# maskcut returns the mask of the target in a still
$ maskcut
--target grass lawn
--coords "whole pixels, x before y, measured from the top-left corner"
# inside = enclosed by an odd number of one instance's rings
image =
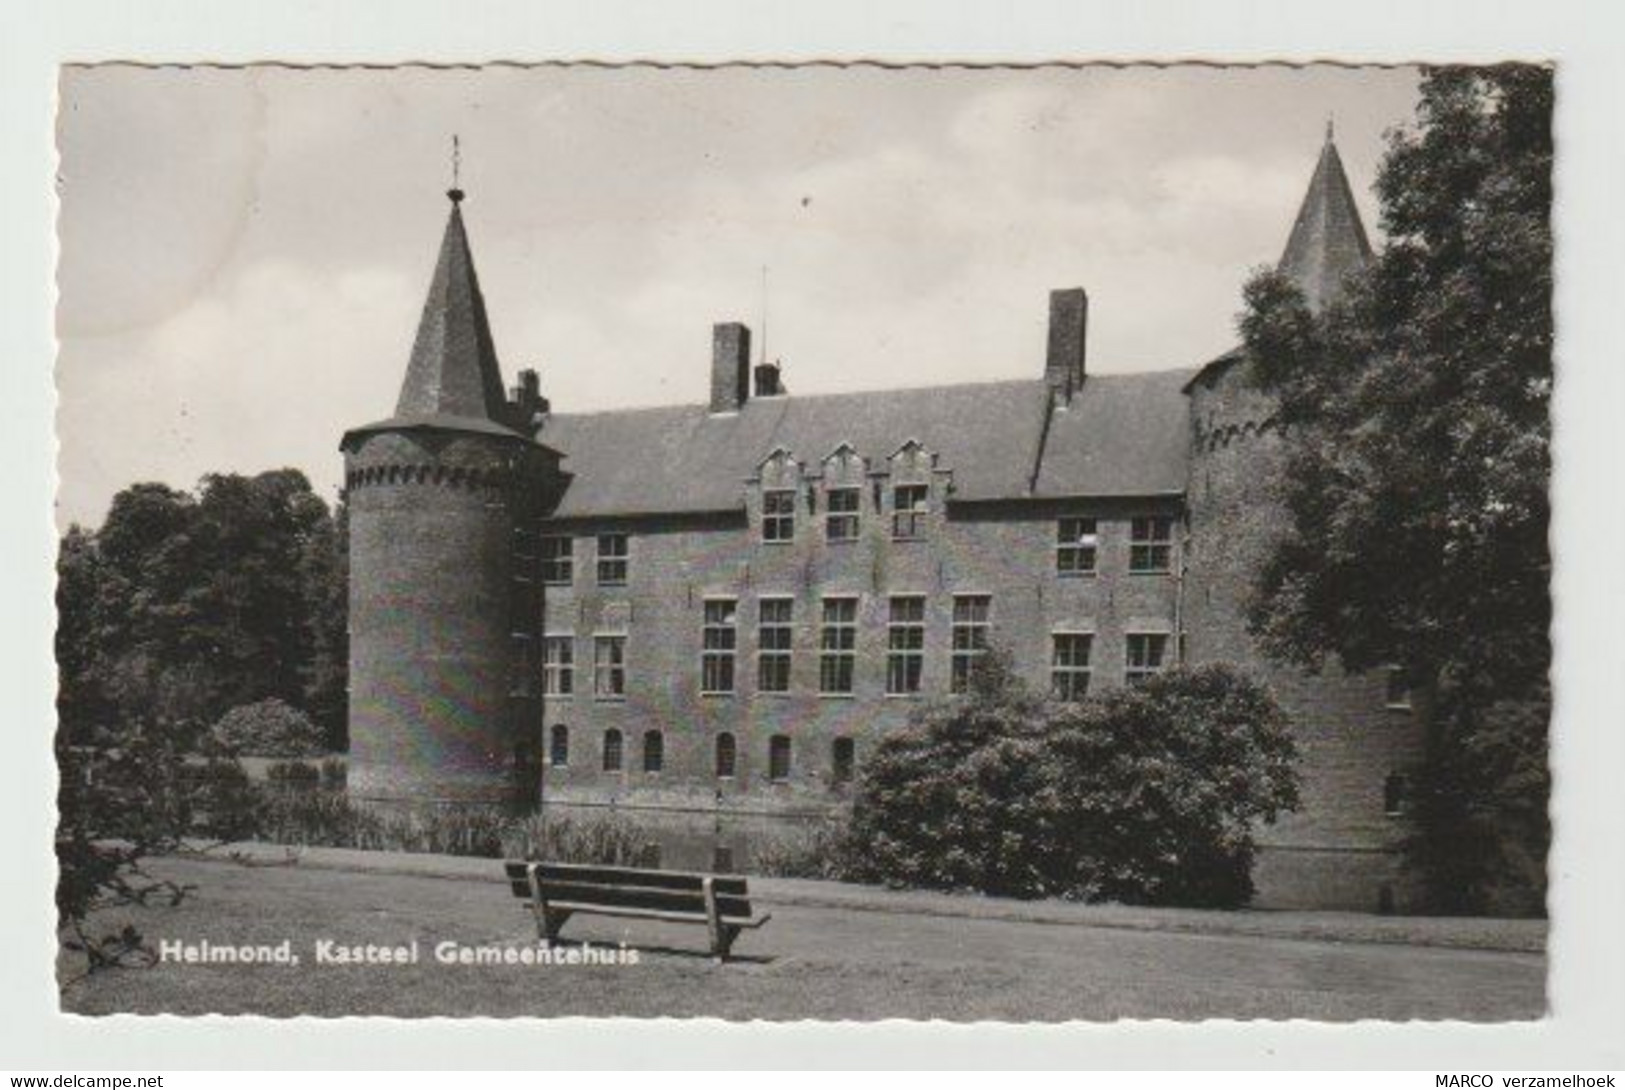
[[[1059,920],[884,911],[831,904],[773,904],[771,923],[737,943],[738,961],[717,967],[706,957],[704,928],[582,917],[569,922],[565,939],[637,948],[636,966],[444,966],[432,956],[436,942],[527,948],[535,937],[529,913],[497,882],[399,873],[366,873],[301,866],[257,867],[173,859],[154,863],[153,872],[198,886],[180,906],[110,911],[93,921],[105,930],[131,919],[153,944],[166,939],[227,945],[291,943],[300,966],[168,964],[100,973],[65,985],[62,1009],[82,1013],[449,1016],[714,1016],[728,1018],[1103,1020],[1120,1018],[1531,1019],[1544,1012],[1545,958],[1540,954],[1267,936],[1134,930]],[[422,959],[417,965],[318,965],[314,945],[323,938],[342,945],[419,943]],[[457,866],[497,867],[459,859]],[[78,970],[65,956],[65,976]]]

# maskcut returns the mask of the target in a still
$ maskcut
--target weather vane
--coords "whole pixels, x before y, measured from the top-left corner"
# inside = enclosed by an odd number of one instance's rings
[[[452,162],[453,184],[447,194],[454,203],[460,202],[465,194],[460,187],[460,140],[458,135],[454,133],[452,141]]]

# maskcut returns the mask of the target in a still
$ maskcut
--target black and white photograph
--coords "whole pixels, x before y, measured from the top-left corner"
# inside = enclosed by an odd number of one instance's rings
[[[1135,1019],[1529,1022],[1547,1011],[1554,65],[924,65],[66,66],[58,84],[57,998],[69,1014],[1094,1022]]]

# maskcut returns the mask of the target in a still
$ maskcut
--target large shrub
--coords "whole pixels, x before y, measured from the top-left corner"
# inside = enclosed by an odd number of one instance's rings
[[[1051,825],[1056,810],[1047,758],[1044,706],[1025,692],[1003,656],[995,653],[978,665],[964,700],[934,705],[907,726],[882,740],[867,764],[854,801],[851,833],[859,875],[900,885],[973,890],[1012,896],[1038,896],[1054,892],[1049,880],[1054,844]]]
[[[1138,903],[1228,906],[1244,903],[1252,893],[1253,828],[1297,804],[1295,754],[1284,716],[1267,690],[1224,665],[1169,671],[1134,689],[1119,689],[1071,706],[1038,699],[1027,693],[1000,659],[992,655],[965,698],[928,707],[908,728],[883,740],[868,764],[855,798],[849,855],[860,876],[900,884],[1024,897],[1053,896]]]
[[[223,716],[214,729],[215,740],[230,751],[242,755],[289,758],[319,756],[323,750],[323,736],[319,727],[303,712],[278,699],[272,698],[233,708]]]
[[[1070,895],[1135,903],[1229,906],[1245,903],[1251,896],[1255,828],[1297,805],[1296,754],[1285,717],[1268,690],[1229,666],[1211,665],[1159,674],[1137,688],[1116,689],[1082,705],[1053,707],[1046,732],[1055,802],[1056,882]]]
[[[185,724],[136,723],[124,728],[118,746],[70,744],[66,728],[59,730],[57,752],[60,772],[55,850],[59,866],[56,899],[64,946],[84,957],[87,971],[155,957],[153,949],[132,926],[98,935],[89,921],[96,910],[130,904],[178,903],[191,889],[145,871],[147,858],[252,837],[257,830],[254,792],[241,766]]]

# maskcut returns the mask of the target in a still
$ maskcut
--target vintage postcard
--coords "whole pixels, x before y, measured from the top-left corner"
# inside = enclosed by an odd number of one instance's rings
[[[149,66],[65,66],[58,87],[59,1007],[74,1014],[1085,1022],[1137,1019],[1532,1021],[1546,1013],[1554,66],[882,65]]]

